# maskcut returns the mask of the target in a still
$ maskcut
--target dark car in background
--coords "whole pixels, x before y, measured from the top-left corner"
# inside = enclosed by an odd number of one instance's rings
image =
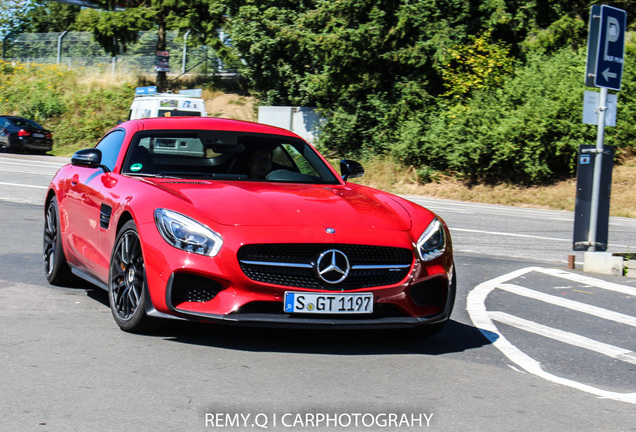
[[[15,116],[0,116],[0,152],[29,151],[33,151],[43,153],[50,151],[53,145],[52,133],[35,122],[31,120]]]

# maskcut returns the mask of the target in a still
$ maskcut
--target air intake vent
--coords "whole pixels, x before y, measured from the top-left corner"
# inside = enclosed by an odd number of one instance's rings
[[[186,302],[206,302],[212,300],[223,288],[219,283],[211,279],[202,276],[185,273],[178,273],[174,275],[171,288],[171,298],[172,304],[176,307],[180,304]]]

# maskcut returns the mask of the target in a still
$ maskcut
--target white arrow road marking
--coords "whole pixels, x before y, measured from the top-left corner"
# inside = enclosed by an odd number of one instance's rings
[[[549,381],[583,391],[600,397],[629,403],[636,404],[636,393],[622,393],[607,391],[569,379],[560,377],[543,370],[540,363],[523,352],[507,340],[494,324],[493,320],[486,309],[485,301],[489,294],[495,289],[509,281],[531,272],[538,272],[613,291],[626,293],[636,296],[636,292],[633,288],[606,282],[585,276],[574,274],[560,270],[537,267],[528,267],[498,277],[479,285],[469,292],[467,300],[467,310],[474,324],[492,343],[498,349],[514,363],[526,371]],[[613,346],[609,351],[615,355],[626,355],[621,360],[631,359],[630,352]],[[601,348],[594,341],[588,340],[588,347]],[[494,316],[502,320],[508,318],[500,314]]]

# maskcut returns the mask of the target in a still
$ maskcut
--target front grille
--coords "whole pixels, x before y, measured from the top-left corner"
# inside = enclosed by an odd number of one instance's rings
[[[331,290],[335,291],[365,288],[397,284],[408,275],[413,261],[413,254],[410,249],[391,247],[341,244],[258,244],[242,246],[238,253],[239,263],[246,276],[255,281],[292,287]],[[328,283],[320,278],[317,271],[317,262],[320,255],[328,250],[336,250],[346,255],[350,266],[349,274],[340,283]]]

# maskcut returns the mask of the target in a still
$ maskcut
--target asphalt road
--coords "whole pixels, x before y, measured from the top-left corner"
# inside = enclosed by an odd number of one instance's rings
[[[510,258],[519,258],[561,266],[568,263],[568,255],[575,255],[577,263],[582,266],[583,252],[572,252],[572,242],[574,217],[572,212],[520,208],[425,198],[417,196],[405,196],[410,200],[429,208],[442,216],[451,228],[455,250],[465,253]],[[0,158],[0,200],[40,205],[43,203],[47,185],[59,167],[69,162],[69,158],[58,158],[45,156],[2,154]],[[609,252],[632,252],[636,250],[636,219],[612,217],[609,224]]]
[[[0,422],[0,430],[15,431],[157,430],[162,431],[231,430],[390,430],[621,431],[636,430],[636,337],[636,279],[596,275],[564,270],[567,255],[571,253],[572,214],[411,198],[437,211],[451,225],[458,269],[458,296],[451,323],[438,335],[426,341],[396,333],[370,332],[319,332],[247,329],[175,323],[159,334],[144,336],[122,333],[111,318],[105,293],[86,284],[70,287],[48,286],[43,275],[41,254],[44,188],[54,171],[51,158],[10,158],[0,157],[0,353],[0,404],[4,407]],[[610,229],[611,250],[635,248],[636,224],[630,219],[612,219]]]

